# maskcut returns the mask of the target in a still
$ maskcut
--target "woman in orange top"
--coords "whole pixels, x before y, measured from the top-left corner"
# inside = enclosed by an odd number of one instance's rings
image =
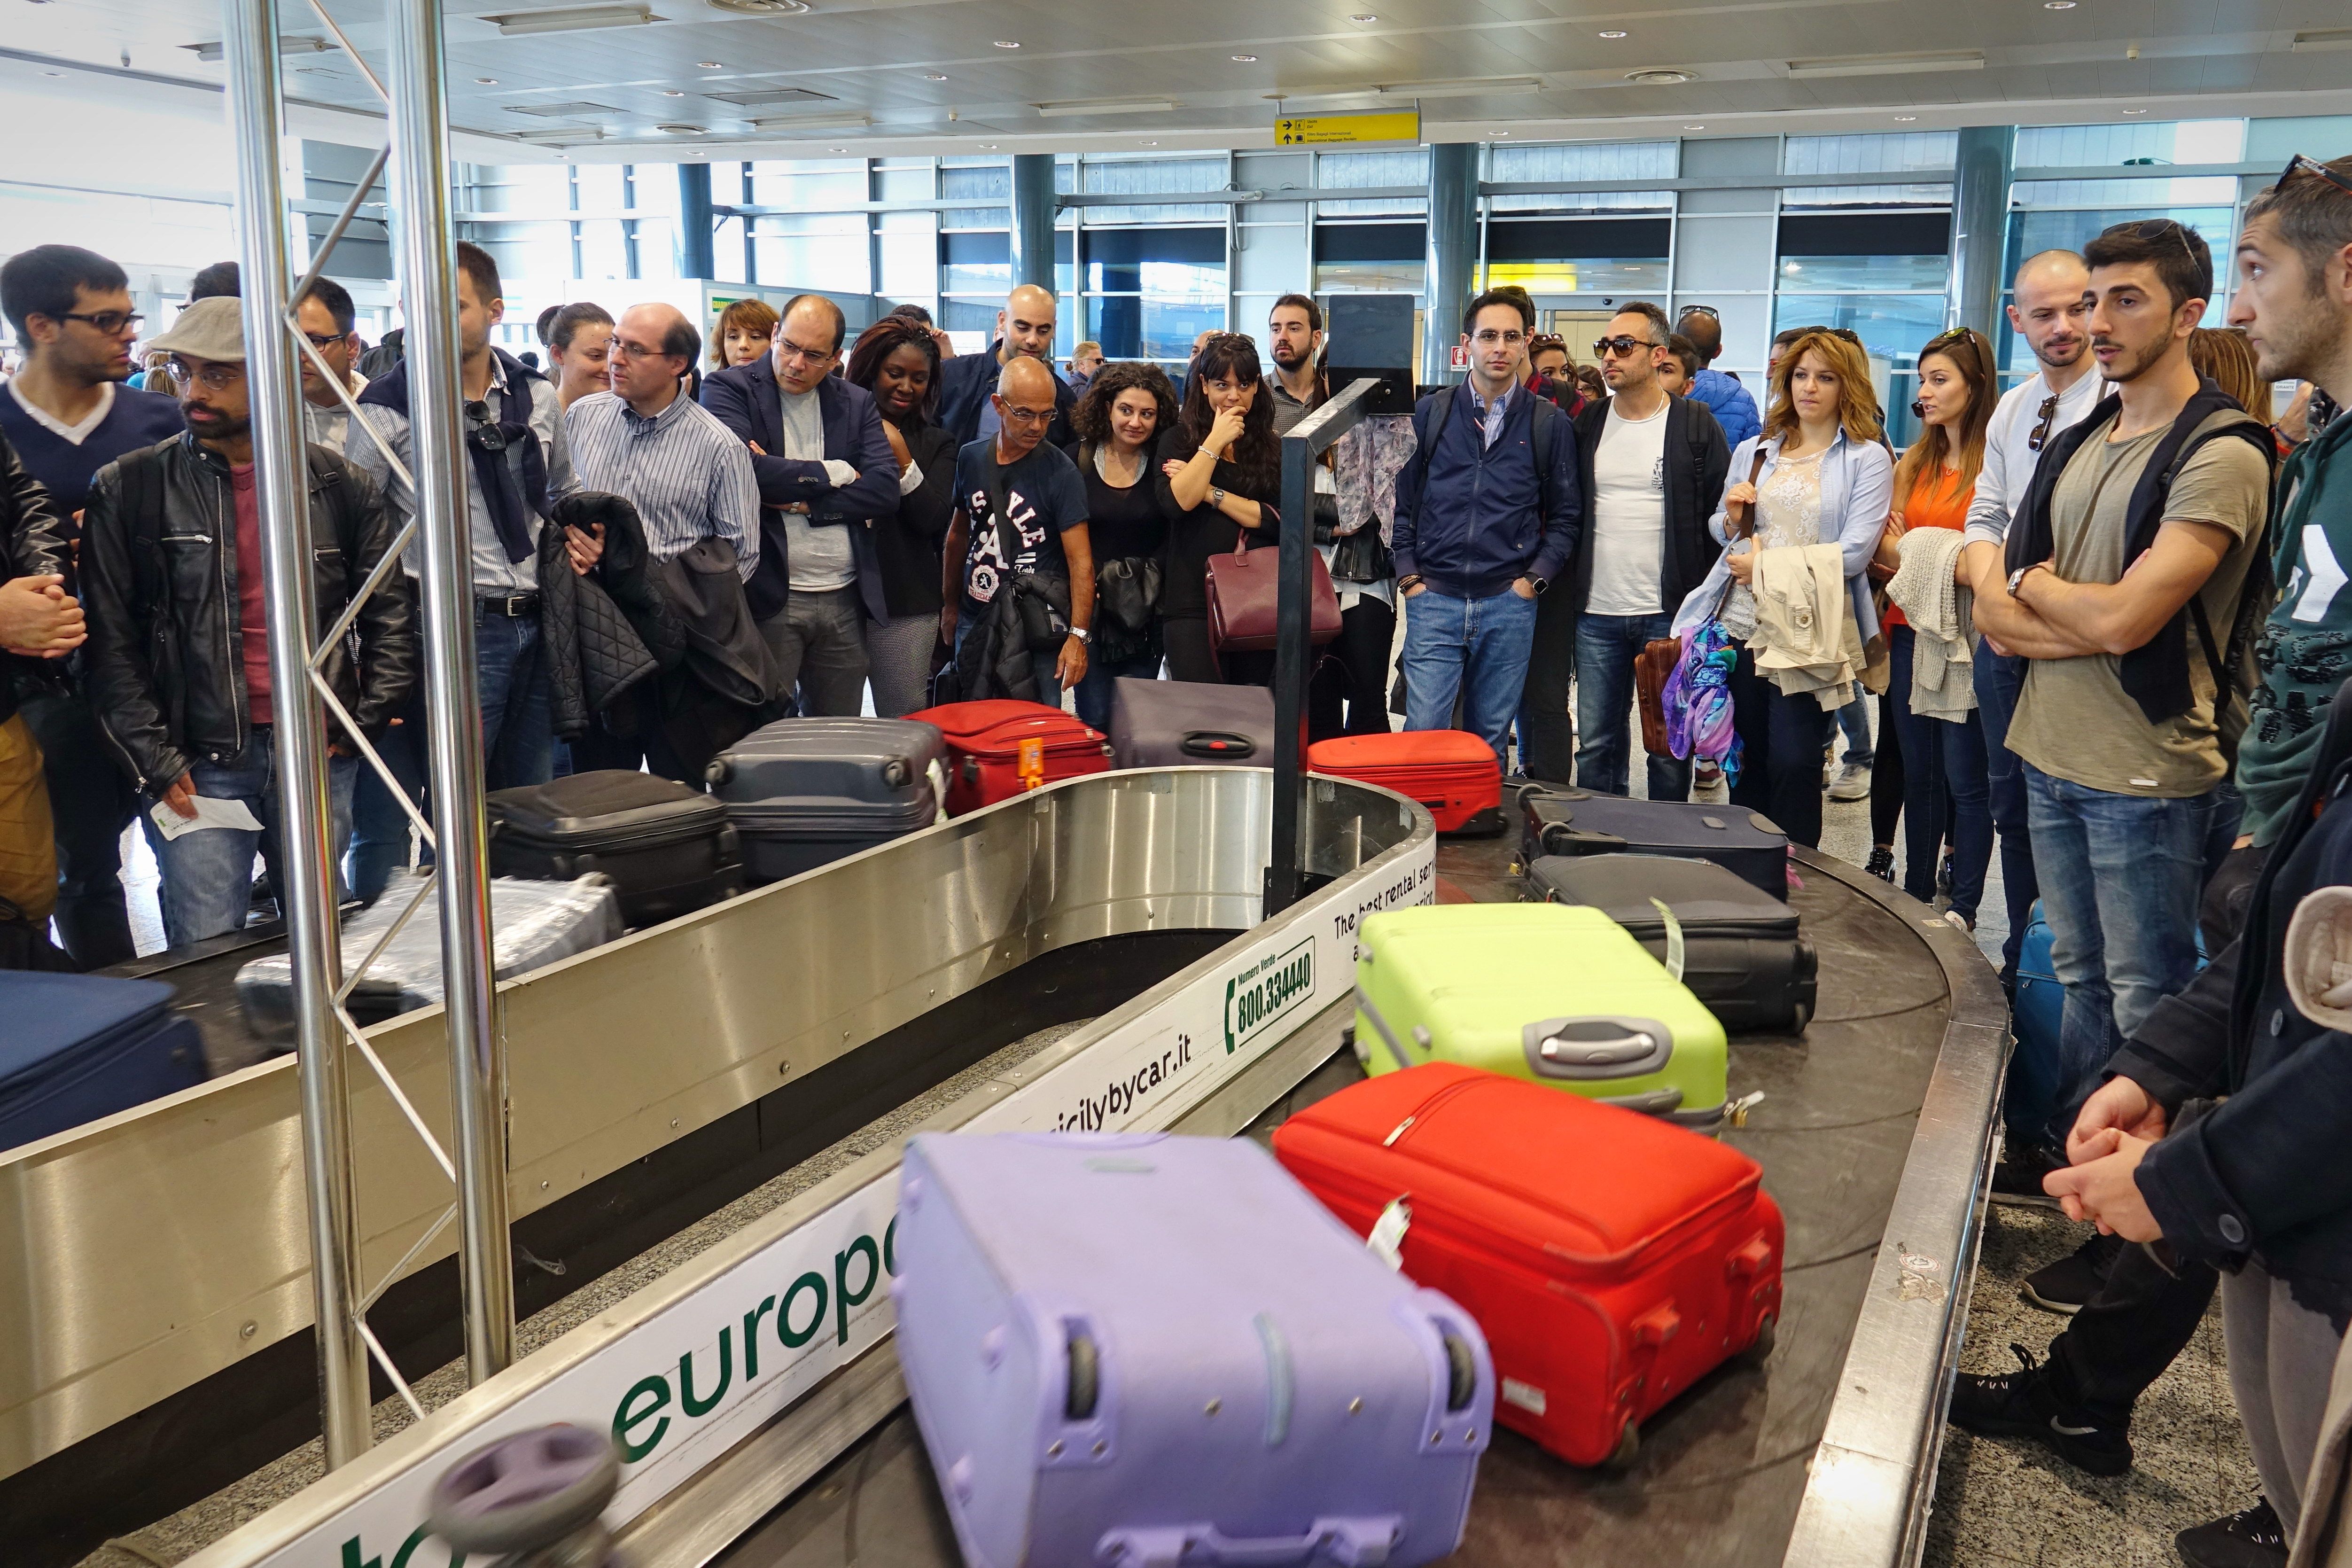
[[[1900,610],[1890,606],[1885,619],[1892,667],[1885,704],[1902,761],[1906,855],[1904,890],[1925,903],[1937,892],[1938,850],[1949,826],[1952,865],[1948,921],[1973,931],[1993,844],[1986,755],[1979,720],[1973,710],[1961,722],[1915,714],[1910,706],[1916,637]],[[1982,333],[1956,328],[1932,340],[1919,353],[1919,394],[1913,410],[1923,422],[1921,433],[1896,465],[1894,484],[1895,513],[1879,547],[1876,564],[1891,569],[1899,563],[1898,540],[1906,531],[1924,528],[1963,529],[1982,459],[1986,430],[1999,395],[1993,350]]]

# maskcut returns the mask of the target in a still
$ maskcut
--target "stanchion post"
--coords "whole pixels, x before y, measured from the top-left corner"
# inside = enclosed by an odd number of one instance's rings
[[[281,111],[278,0],[228,0],[224,8],[229,100],[236,153],[244,331],[257,505],[261,521],[282,856],[277,867],[291,961],[307,1207],[324,1447],[330,1469],[360,1457],[371,1444],[368,1357],[358,1305],[359,1255],[342,1032],[331,1003],[341,972],[326,734],[320,707],[310,688],[309,660],[316,630],[311,538],[299,374],[291,342],[280,326],[289,282],[281,171]]]
[[[444,83],[445,46],[442,0],[390,0],[394,202],[404,306],[416,513],[421,533],[424,663],[452,1091],[464,1327],[469,1382],[479,1384],[514,1359],[514,1311],[506,1164],[504,1054],[494,1021],[481,742],[460,383],[456,256],[447,205],[451,174]]]

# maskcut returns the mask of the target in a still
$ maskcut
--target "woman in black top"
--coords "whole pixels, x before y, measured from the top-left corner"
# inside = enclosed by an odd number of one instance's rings
[[[1227,653],[1221,661],[1211,650],[1206,618],[1205,572],[1210,556],[1234,552],[1245,528],[1253,531],[1252,546],[1274,547],[1278,529],[1279,441],[1255,344],[1241,333],[1213,333],[1198,352],[1180,422],[1160,438],[1159,491],[1173,529],[1161,602],[1162,627],[1171,678],[1180,680],[1271,684],[1275,655],[1270,650]]]
[[[1176,422],[1175,390],[1162,370],[1150,363],[1121,363],[1103,365],[1093,375],[1071,418],[1080,438],[1068,448],[1086,486],[1088,525],[1097,579],[1093,647],[1086,674],[1074,692],[1077,714],[1087,724],[1108,731],[1115,680],[1122,676],[1156,679],[1161,660],[1161,639],[1155,603],[1140,628],[1121,624],[1115,610],[1136,604],[1148,565],[1154,579],[1162,570],[1170,529],[1153,466],[1158,438]]]
[[[863,332],[850,352],[845,378],[874,395],[886,434],[901,470],[901,501],[895,518],[866,521],[880,570],[887,621],[868,626],[869,678],[877,714],[894,719],[929,706],[928,689],[941,608],[942,544],[953,509],[952,490],[957,447],[953,433],[933,421],[940,351],[924,326],[901,318],[886,318]]]

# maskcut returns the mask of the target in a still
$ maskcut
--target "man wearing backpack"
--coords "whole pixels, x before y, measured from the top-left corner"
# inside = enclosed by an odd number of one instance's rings
[[[1487,742],[1501,758],[1526,683],[1537,622],[1536,601],[1566,569],[1577,543],[1580,511],[1575,434],[1557,406],[1526,390],[1521,369],[1533,315],[1524,298],[1490,290],[1475,298],[1465,313],[1463,340],[1473,366],[1465,384],[1422,397],[1413,414],[1416,452],[1397,477],[1391,548],[1407,620],[1402,663],[1407,689],[1407,730],[1449,729],[1457,696],[1463,700],[1464,727]]]
[[[2049,442],[2005,540],[2005,561],[1979,582],[1974,613],[1980,632],[2029,663],[2007,740],[2023,764],[2035,868],[2053,939],[2053,966],[2065,993],[2049,1142],[2059,1143],[2111,1058],[2163,997],[2180,991],[2196,973],[2198,899],[2212,867],[2211,845],[2235,835],[2236,796],[2221,790],[2230,767],[2217,715],[2237,710],[2230,657],[2245,609],[2268,609],[2243,590],[2263,563],[2273,449],[2265,429],[2190,365],[2186,348],[2213,289],[2210,250],[2197,233],[2169,219],[2111,226],[2087,247],[2094,353],[2114,391],[2090,416]]]
[[[191,826],[166,834],[152,809],[145,823],[162,873],[161,900],[167,941],[174,948],[237,929],[246,921],[256,852],[278,859],[278,787],[263,554],[240,301],[223,296],[192,304],[152,346],[167,353],[188,429],[180,437],[124,456],[98,472],[87,512],[81,570],[89,627],[87,681],[91,704],[119,763],[164,816]],[[308,541],[317,625],[331,625],[386,554],[394,531],[375,491],[329,448],[309,445],[306,458]],[[408,583],[394,571],[366,601],[348,635],[320,670],[359,730],[374,735],[397,713],[415,679],[418,649]],[[351,738],[330,726],[330,779],[336,857],[347,834],[357,762]],[[201,822],[200,802],[214,810],[243,808],[256,827]]]

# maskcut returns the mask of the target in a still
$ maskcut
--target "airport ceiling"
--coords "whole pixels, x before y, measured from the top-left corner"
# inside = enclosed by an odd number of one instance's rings
[[[1272,145],[1276,115],[1420,105],[1424,141],[1930,129],[1971,123],[2352,112],[2352,18],[2339,0],[451,0],[446,12],[450,112],[460,156],[483,161],[679,159],[1031,151],[1164,152]],[[0,84],[93,100],[218,96],[223,7],[204,0],[0,0]],[[363,143],[381,138],[369,89],[305,0],[285,0],[279,19],[294,125],[304,134]],[[327,0],[334,17],[381,75],[389,30],[376,0]]]

